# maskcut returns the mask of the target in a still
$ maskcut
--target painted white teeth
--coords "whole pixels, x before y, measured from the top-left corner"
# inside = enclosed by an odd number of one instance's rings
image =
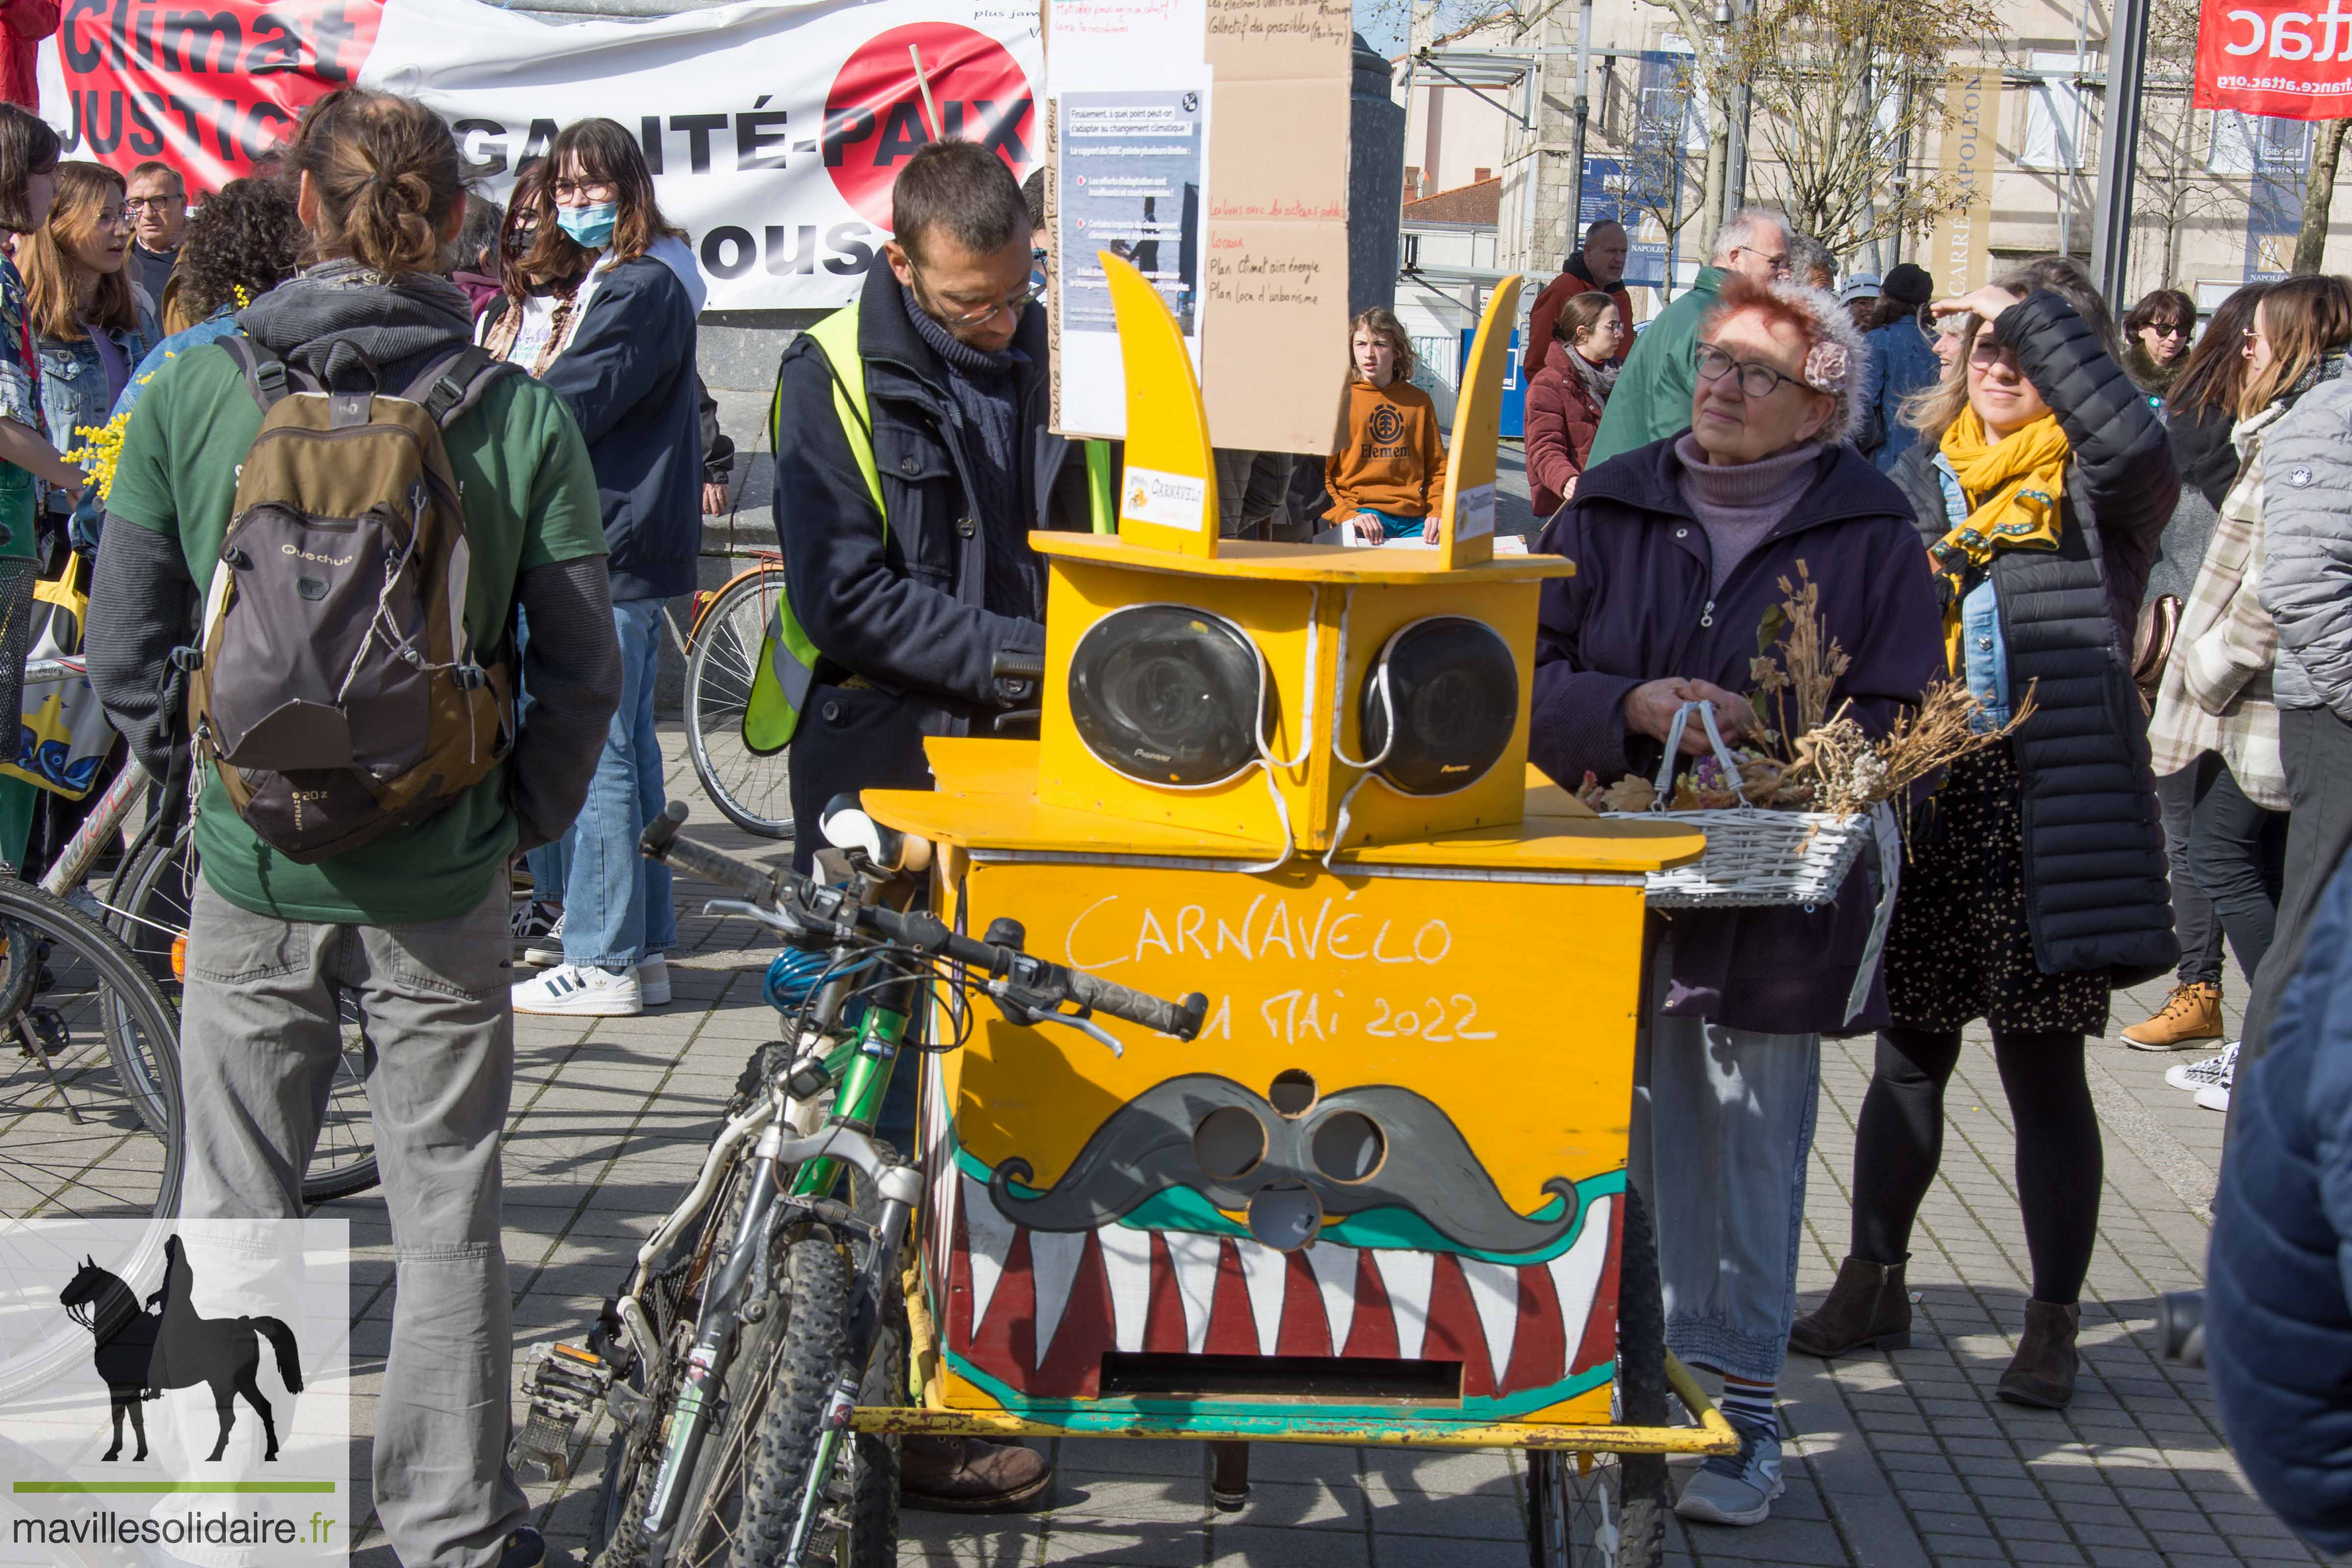
[[[1377,1251],[1372,1255],[1393,1310],[1400,1359],[1419,1360],[1428,1327],[1428,1308],[1436,1258],[1433,1254],[1399,1251]]]
[[[1059,1331],[1091,1234],[1102,1260],[1110,1300],[1112,1341],[1120,1352],[1141,1352],[1149,1329],[1153,1277],[1152,1232],[1114,1224],[1090,1233],[1045,1232],[1016,1226],[997,1210],[983,1182],[961,1174],[975,1337],[995,1298],[1016,1237],[1028,1237],[1034,1308],[1034,1365],[1042,1367]],[[1183,1321],[1186,1352],[1199,1355],[1205,1346],[1225,1246],[1235,1247],[1258,1354],[1276,1355],[1290,1283],[1289,1254],[1249,1239],[1168,1231],[1156,1233],[1166,1248]],[[1593,1199],[1572,1247],[1543,1265],[1551,1277],[1570,1368],[1580,1343],[1608,1259],[1612,1196]],[[1497,1385],[1507,1375],[1516,1346],[1522,1271],[1515,1267],[1456,1256]],[[1390,1304],[1400,1359],[1419,1360],[1426,1349],[1436,1254],[1373,1249],[1370,1255]],[[1336,1355],[1346,1355],[1356,1322],[1362,1250],[1326,1241],[1304,1248]]]
[[[1591,1202],[1573,1247],[1549,1261],[1562,1324],[1567,1362],[1571,1370],[1584,1331],[1608,1255],[1613,1197],[1601,1195]]]
[[[1068,1296],[1090,1233],[1028,1230],[1031,1253],[1032,1275],[1035,1291],[1034,1365],[1042,1368],[1066,1308]]]
[[[962,1178],[961,1193],[971,1284],[971,1321],[975,1334],[983,1321],[1010,1256],[1017,1226],[999,1212],[986,1184],[966,1173]]]
[[[1278,1336],[1286,1291],[1289,1255],[1252,1240],[1235,1240],[1261,1355],[1274,1355]]]
[[[1161,1234],[1168,1250],[1183,1313],[1188,1353],[1200,1353],[1204,1346],[1222,1247],[1220,1237],[1170,1230]]]
[[[1151,1233],[1112,1223],[1096,1231],[1111,1300],[1115,1348],[1126,1352],[1141,1352],[1148,1315],[1150,1284]]]
[[[1518,1270],[1513,1267],[1463,1256],[1457,1258],[1484,1333],[1495,1384],[1499,1387],[1508,1365],[1516,1334],[1518,1294]]]
[[[1306,1248],[1307,1258],[1316,1278],[1331,1339],[1333,1355],[1345,1355],[1346,1344],[1356,1310],[1359,1250],[1328,1242],[1318,1242]]]

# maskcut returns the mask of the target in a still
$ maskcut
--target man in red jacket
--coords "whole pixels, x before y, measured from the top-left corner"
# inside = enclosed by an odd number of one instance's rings
[[[0,0],[0,26],[5,26],[5,54],[0,60],[0,98],[38,113],[39,109],[37,62],[39,41],[57,32],[60,20],[60,0]]]
[[[1626,230],[1617,220],[1602,218],[1587,226],[1583,247],[1565,259],[1563,273],[1541,291],[1531,309],[1529,326],[1522,349],[1537,370],[1543,364],[1541,345],[1549,345],[1558,312],[1569,299],[1581,292],[1599,291],[1612,296],[1621,319],[1620,347],[1613,363],[1622,364],[1633,342],[1635,325],[1629,290],[1622,280],[1631,247]]]

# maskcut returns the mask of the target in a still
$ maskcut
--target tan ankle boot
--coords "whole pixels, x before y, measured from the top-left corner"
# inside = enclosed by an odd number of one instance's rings
[[[1906,1264],[1882,1265],[1849,1256],[1843,1261],[1838,1279],[1822,1307],[1794,1323],[1789,1339],[1791,1350],[1825,1359],[1871,1346],[1890,1350],[1909,1348],[1910,1302],[1905,1280]]]
[[[2130,1047],[2144,1050],[2176,1050],[2221,1037],[2224,1030],[2221,1008],[2221,988],[2217,983],[2179,984],[2152,1018],[2122,1031],[2122,1038]]]
[[[2016,1352],[1996,1388],[1999,1397],[2012,1404],[2044,1409],[2062,1409],[2069,1404],[2074,1390],[2079,1363],[2076,1343],[2079,1328],[2079,1307],[2028,1300],[2024,1326]]]

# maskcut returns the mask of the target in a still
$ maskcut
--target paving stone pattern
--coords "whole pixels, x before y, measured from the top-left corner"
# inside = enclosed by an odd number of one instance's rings
[[[2108,1136],[2100,1246],[2084,1300],[2084,1382],[2069,1412],[2036,1413],[2000,1404],[1991,1392],[2019,1332],[2029,1276],[2011,1173],[2013,1142],[1990,1052],[1979,1033],[1951,1085],[1944,1170],[1923,1211],[1910,1277],[1918,1297],[1914,1349],[1825,1363],[1793,1358],[1783,1388],[1790,1489],[1769,1524],[1748,1530],[1670,1526],[1675,1568],[1725,1563],[1897,1568],[2002,1563],[2165,1568],[2314,1560],[2251,1493],[2222,1440],[2203,1376],[2158,1360],[2153,1320],[2158,1295],[2200,1282],[2222,1121],[2161,1081],[2174,1058],[2095,1044],[2092,1079]],[[684,952],[670,957],[677,1001],[636,1020],[518,1020],[518,1074],[506,1155],[506,1237],[519,1345],[579,1336],[624,1274],[635,1247],[691,1176],[720,1106],[752,1046],[775,1033],[758,985],[766,953],[746,924],[698,919],[703,889],[680,885]],[[1517,1455],[1262,1444],[1254,1452],[1252,1497],[1241,1514],[1213,1513],[1201,1445],[1069,1439],[1052,1446],[1060,1478],[1050,1510],[995,1521],[907,1513],[901,1559],[1012,1565],[1096,1561],[1161,1568],[1247,1563],[1290,1568],[1518,1568],[1527,1469]],[[371,1514],[366,1447],[388,1334],[393,1263],[381,1203],[365,1194],[324,1210],[352,1219],[355,1244],[353,1468],[363,1568],[392,1568],[394,1558]],[[1828,1047],[1801,1289],[1803,1305],[1821,1300],[1844,1251],[1853,1121],[1868,1076],[1870,1044],[1863,1039]],[[533,1487],[533,1508],[561,1562],[575,1560],[602,1457],[601,1434],[572,1487]],[[738,849],[774,850],[718,824],[681,763],[670,788],[698,806],[692,831]],[[2136,1021],[2162,998],[2161,983],[2117,999],[2115,1029]],[[2233,1021],[2245,987],[2232,969],[2227,986]]]

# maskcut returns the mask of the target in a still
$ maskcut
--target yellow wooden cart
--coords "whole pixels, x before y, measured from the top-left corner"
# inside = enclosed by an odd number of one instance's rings
[[[1535,1560],[1655,1559],[1664,1504],[1664,1455],[1734,1451],[1737,1436],[1664,1349],[1653,1243],[1625,1177],[1647,873],[1696,858],[1704,841],[1685,826],[1600,819],[1526,763],[1537,595],[1569,562],[1491,550],[1498,346],[1517,288],[1500,289],[1474,344],[1434,545],[1368,550],[1218,541],[1214,477],[1198,393],[1176,327],[1144,280],[1108,256],[1130,404],[1118,535],[1035,534],[1051,564],[1040,740],[933,740],[936,793],[868,792],[873,816],[934,842],[935,906],[971,932],[1017,921],[1030,951],[1161,995],[1206,993],[1209,1021],[1192,1043],[1112,1024],[1114,1048],[989,1019],[961,1050],[921,1058],[926,1201],[908,1304],[919,1405],[860,1410],[859,1429],[937,1434],[1202,1438],[1219,1447],[1220,1493],[1245,1485],[1246,1442],[1268,1440],[1529,1449]]]

